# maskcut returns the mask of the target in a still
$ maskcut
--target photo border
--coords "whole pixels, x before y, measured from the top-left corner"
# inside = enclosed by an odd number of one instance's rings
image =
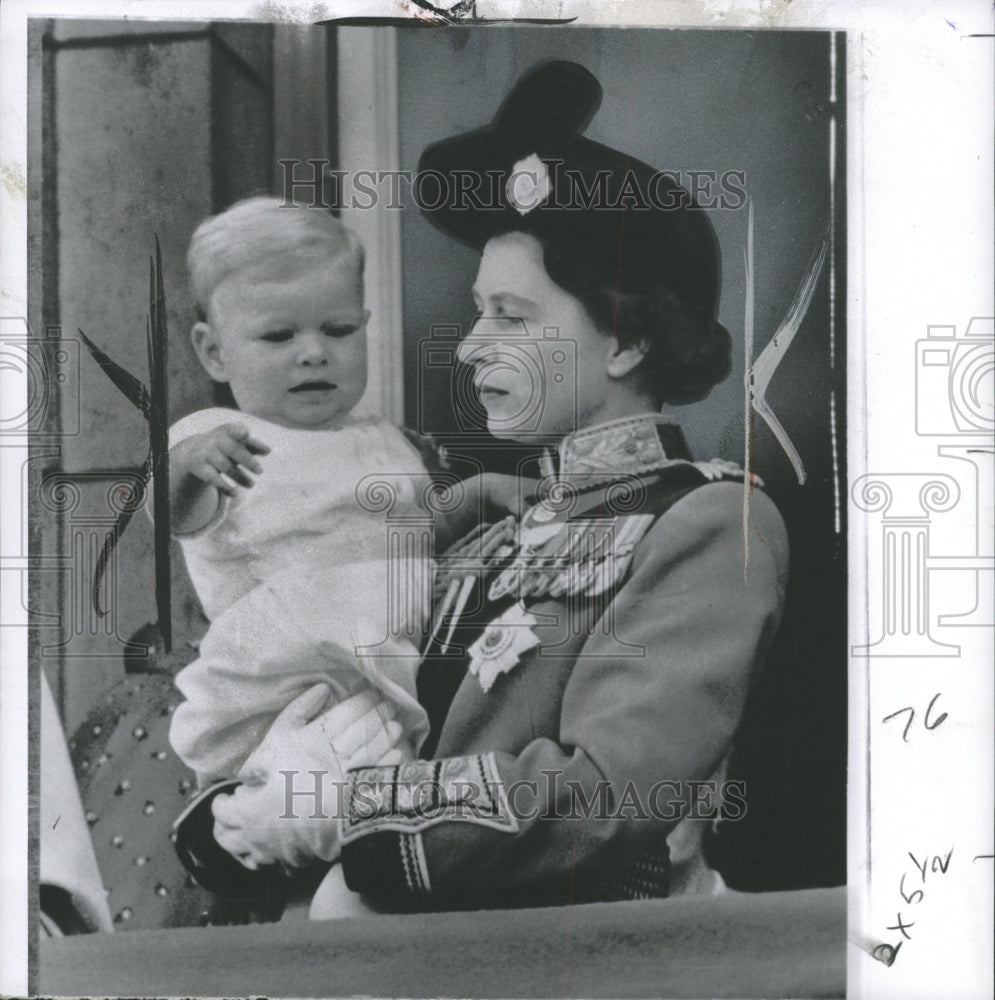
[[[916,430],[918,342],[929,339],[930,328],[954,328],[946,339],[964,338],[971,320],[993,316],[991,283],[992,13],[983,3],[913,4],[856,4],[703,2],[690,12],[685,4],[636,2],[606,7],[589,3],[477,3],[478,17],[525,16],[568,11],[584,24],[607,26],[619,17],[634,25],[760,29],[834,28],[848,32],[847,164],[849,552],[851,648],[869,647],[878,635],[885,584],[875,554],[890,526],[881,523],[891,511],[861,510],[852,491],[863,476],[886,477],[891,491],[914,485],[909,477],[949,476],[949,441]],[[891,656],[853,654],[850,659],[849,904],[848,995],[882,997],[969,995],[991,964],[992,739],[991,628],[960,629],[957,673],[946,658],[912,650]],[[36,772],[37,750],[16,720],[37,719],[38,706],[29,695],[26,675],[9,665],[27,662],[27,616],[19,585],[27,553],[8,540],[28,537],[21,522],[11,534],[5,525],[4,576],[17,580],[2,587],[0,701],[4,705],[0,832],[5,853],[0,909],[5,993],[26,992],[27,942],[8,929],[33,923],[18,859],[31,854],[27,832],[38,803],[23,791],[23,775]],[[26,316],[27,142],[25,131],[27,16],[80,16],[76,4],[7,0],[0,9],[3,188],[2,283],[4,316]],[[99,15],[185,20],[236,19],[260,8],[235,0],[203,4],[100,2]],[[991,501],[979,485],[975,522],[951,527],[942,508],[919,511],[946,543],[937,560],[979,560],[978,539],[991,515]],[[904,873],[916,874],[908,855],[943,855],[952,842],[955,861],[945,882],[935,870],[923,875],[919,902],[903,904],[898,894]],[[896,916],[917,904],[919,928],[891,963],[881,951]],[[902,730],[891,715],[911,709],[915,720],[928,722],[927,705],[938,690],[950,717],[945,725]],[[957,566],[935,566],[953,581],[944,589],[951,605],[969,600],[969,588]],[[384,4],[337,4],[335,16],[379,17]],[[309,19],[327,6],[289,3],[280,6],[281,17]],[[4,512],[21,507],[4,476]],[[18,446],[12,436],[2,442],[6,460]],[[425,17],[424,5],[409,4],[410,17]]]

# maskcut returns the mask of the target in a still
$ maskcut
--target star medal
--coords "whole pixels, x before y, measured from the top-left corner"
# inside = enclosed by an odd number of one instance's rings
[[[478,680],[484,692],[488,692],[499,675],[509,672],[519,662],[522,654],[538,645],[541,641],[532,628],[538,620],[519,602],[511,606],[487,626],[482,635],[469,647],[470,659],[469,669]]]

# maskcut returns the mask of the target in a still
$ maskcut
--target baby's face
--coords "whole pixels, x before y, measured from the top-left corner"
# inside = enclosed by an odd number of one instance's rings
[[[215,380],[228,382],[240,410],[289,428],[325,429],[336,425],[357,404],[366,387],[366,325],[369,313],[364,311],[360,283],[353,265],[310,266],[289,274],[260,275],[256,280],[237,274],[218,285],[210,299],[209,322],[194,327],[194,343],[205,366]],[[203,328],[198,344],[198,327]]]

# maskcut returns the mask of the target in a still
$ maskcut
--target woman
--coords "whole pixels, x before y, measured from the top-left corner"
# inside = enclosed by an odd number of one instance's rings
[[[687,195],[663,174],[580,134],[600,101],[600,84],[576,63],[548,63],[522,77],[489,127],[430,146],[420,162],[450,195],[443,207],[426,211],[434,225],[483,252],[473,294],[481,316],[461,346],[493,435],[547,445],[538,499],[523,515],[482,529],[441,561],[435,626],[419,676],[419,690],[433,723],[427,760],[347,770],[339,765],[364,741],[371,760],[389,749],[367,712],[340,705],[335,723],[297,708],[290,755],[275,745],[259,765],[256,783],[215,798],[215,840],[247,866],[338,860],[349,888],[386,909],[548,905],[718,891],[723,882],[705,863],[700,842],[709,821],[743,812],[741,789],[723,784],[723,770],[751,687],[778,622],[786,583],[787,547],[783,525],[772,503],[727,462],[693,463],[678,425],[659,414],[661,406],[700,399],[729,372],[729,334],[716,322],[720,262],[709,223]],[[300,794],[315,786],[278,779],[288,765],[295,772],[325,771],[322,817],[279,821]],[[465,178],[483,181],[470,198]],[[328,732],[345,742],[328,751]]]

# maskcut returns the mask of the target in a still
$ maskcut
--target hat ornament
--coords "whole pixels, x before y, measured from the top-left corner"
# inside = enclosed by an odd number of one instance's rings
[[[547,164],[539,158],[536,153],[532,153],[513,165],[506,183],[505,194],[508,202],[522,217],[548,200],[551,190],[551,184]]]

